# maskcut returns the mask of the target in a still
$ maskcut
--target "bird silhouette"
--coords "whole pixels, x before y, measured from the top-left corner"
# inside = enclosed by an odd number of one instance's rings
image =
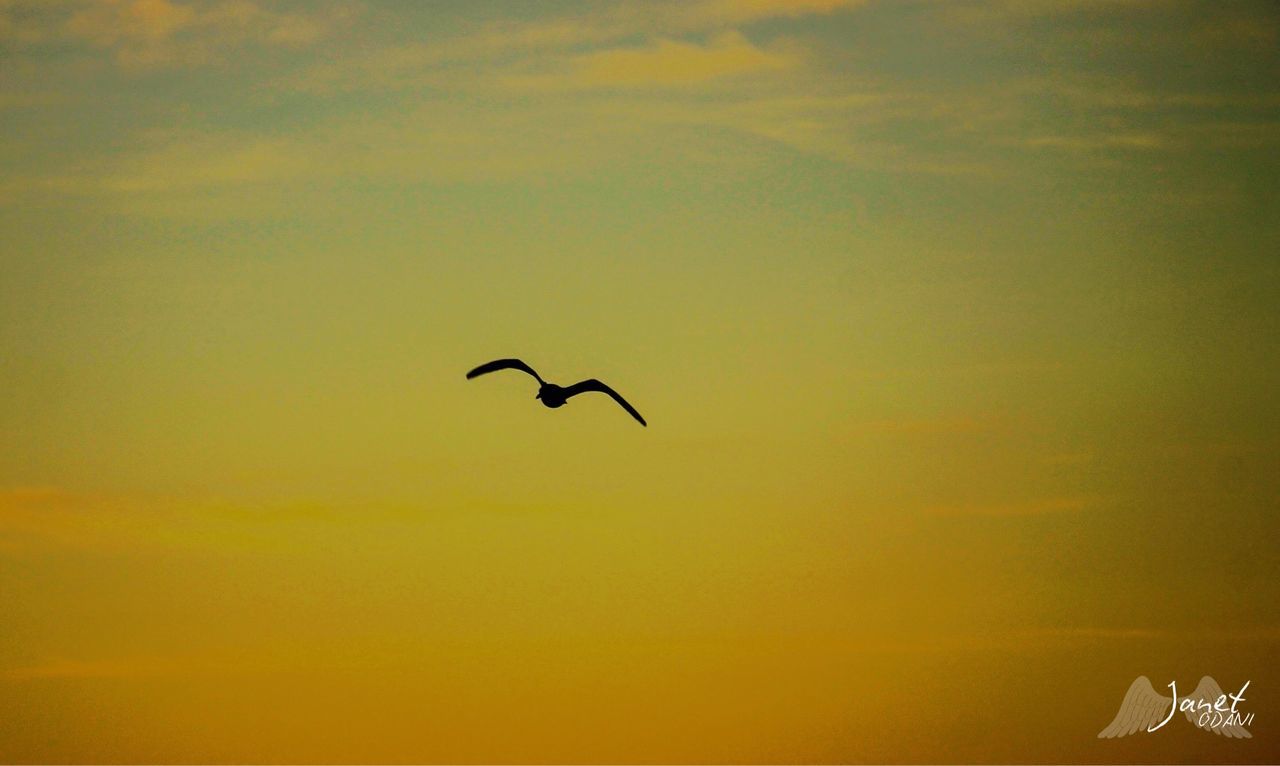
[[[513,369],[522,371],[534,377],[541,385],[535,398],[541,401],[543,405],[549,408],[558,408],[564,405],[569,398],[584,392],[601,392],[609,395],[643,426],[647,426],[645,419],[621,396],[609,386],[596,379],[589,379],[564,387],[545,381],[529,365],[518,359],[500,359],[480,365],[466,374],[466,379],[472,379],[481,375],[504,369]]]

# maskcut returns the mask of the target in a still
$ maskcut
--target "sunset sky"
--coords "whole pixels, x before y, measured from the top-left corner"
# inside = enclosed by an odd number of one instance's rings
[[[340,0],[0,0],[0,762],[438,762],[1275,761],[1280,755],[1280,8],[1269,0],[693,0],[645,3]],[[1232,692],[1248,681],[1253,740],[1226,740],[1177,721],[1153,734],[1098,740],[1136,676],[1188,691],[1206,674]],[[517,355],[560,384],[595,376],[615,386],[650,422],[644,429],[598,393],[549,411],[516,371],[465,381],[471,366]]]

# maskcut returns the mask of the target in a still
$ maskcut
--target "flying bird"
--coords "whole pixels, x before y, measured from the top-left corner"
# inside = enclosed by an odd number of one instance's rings
[[[596,379],[589,379],[564,387],[543,380],[536,371],[519,359],[500,359],[483,364],[466,373],[466,379],[472,379],[481,375],[504,369],[515,369],[529,374],[539,382],[540,388],[535,398],[540,400],[547,408],[558,408],[564,405],[569,398],[584,392],[599,392],[607,394],[612,398],[643,426],[647,426],[645,419],[620,395],[607,385]]]

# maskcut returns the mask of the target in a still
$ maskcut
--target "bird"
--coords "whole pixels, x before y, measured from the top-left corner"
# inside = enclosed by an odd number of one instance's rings
[[[624,409],[642,425],[647,427],[647,423],[637,410],[609,386],[594,378],[581,381],[565,387],[544,381],[539,374],[527,364],[519,359],[511,358],[491,361],[474,368],[465,375],[468,380],[499,370],[510,369],[520,370],[534,377],[541,385],[535,398],[548,408],[558,408],[564,405],[568,399],[578,394],[588,392],[601,392],[609,395]]]

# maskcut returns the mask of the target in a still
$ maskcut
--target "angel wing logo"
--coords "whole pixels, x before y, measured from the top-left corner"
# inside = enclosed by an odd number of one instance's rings
[[[1168,683],[1173,696],[1165,696],[1156,691],[1147,676],[1139,676],[1130,686],[1113,721],[1098,734],[1098,738],[1113,738],[1127,736],[1140,730],[1152,732],[1164,726],[1178,710],[1184,713],[1188,721],[1200,728],[1228,738],[1252,738],[1251,733],[1244,727],[1252,723],[1253,715],[1237,712],[1236,707],[1243,699],[1248,680],[1236,694],[1226,695],[1215,680],[1208,676],[1202,678],[1194,692],[1180,700],[1177,695],[1176,681]]]

